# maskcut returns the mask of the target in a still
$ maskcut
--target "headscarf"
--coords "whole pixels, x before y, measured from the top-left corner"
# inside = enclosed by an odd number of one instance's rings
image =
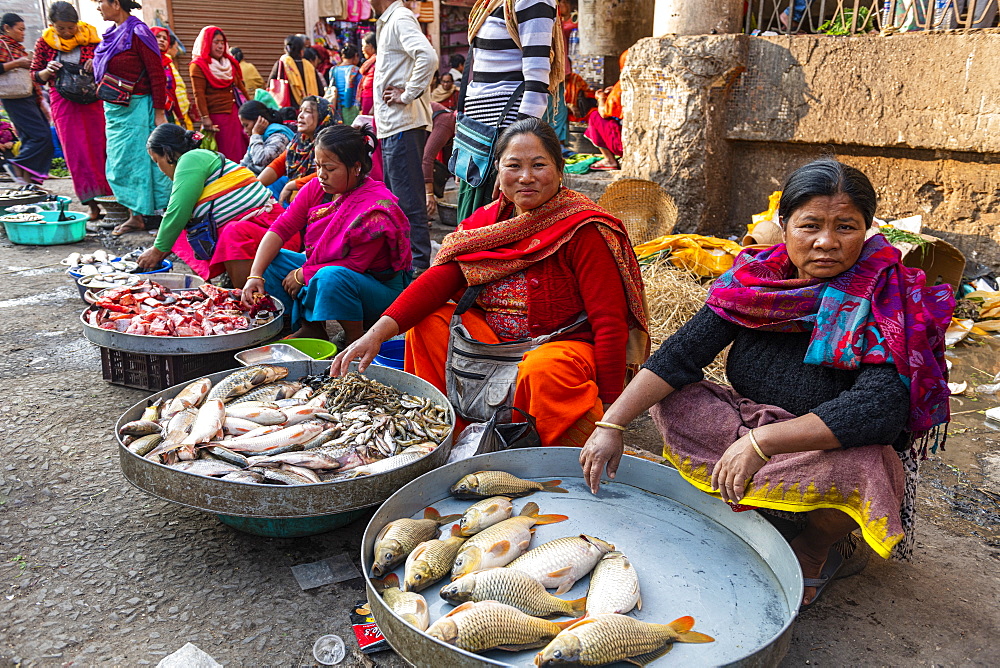
[[[629,310],[629,325],[630,333],[626,358],[630,365],[644,363],[649,351],[648,324],[641,272],[625,228],[621,221],[583,195],[562,187],[556,195],[537,208],[519,215],[511,215],[515,205],[503,195],[496,201],[477,210],[454,231],[445,237],[433,264],[440,265],[453,260],[457,261],[468,284],[474,286],[496,281],[521,271],[555,253],[585,224],[594,223],[604,239],[619,268]],[[595,277],[591,280],[607,280]]]
[[[96,28],[88,23],[81,21],[77,24],[78,29],[74,37],[68,40],[60,38],[55,29],[54,26],[50,26],[43,31],[42,38],[47,45],[57,51],[64,52],[69,52],[78,47],[94,44],[98,44],[101,40]]]
[[[830,279],[795,279],[795,268],[783,243],[761,251],[746,248],[737,258],[733,267],[715,282],[706,301],[710,308],[723,319],[751,329],[782,332],[812,332],[804,363],[839,369],[857,369],[862,364],[894,364],[910,394],[910,411],[906,429],[917,438],[949,420],[949,390],[947,385],[944,334],[950,322],[955,303],[951,285],[926,286],[924,272],[902,265],[900,252],[879,233],[866,240],[859,258],[850,269]]]
[[[102,41],[97,45],[93,62],[94,79],[99,82],[107,72],[107,68],[112,58],[131,49],[133,36],[138,37],[142,44],[146,46],[159,56],[160,52],[157,41],[147,25],[135,16],[129,16],[122,24],[110,27],[103,35]]]
[[[169,69],[173,60],[167,51],[160,51],[161,63],[168,71],[168,77],[169,75]],[[161,27],[153,27],[150,29],[156,38],[161,34],[165,34],[169,35],[169,31],[165,28]]]
[[[301,103],[311,102],[317,106],[317,126],[311,136],[307,139],[297,132],[286,150],[286,174],[290,180],[307,176],[315,171],[314,158],[314,147],[315,139],[319,132],[333,124],[333,118],[330,112],[330,105],[326,98],[311,96],[304,99]]]
[[[500,6],[504,6],[504,18],[508,33],[519,49],[523,49],[516,16],[515,0],[477,0],[470,13],[468,36],[470,45],[489,16]],[[551,39],[549,85],[550,94],[557,94],[558,85],[564,81],[566,72],[565,65],[566,58],[564,41],[561,24],[557,16],[553,23]]]
[[[197,64],[202,71],[209,85],[214,88],[226,88],[242,80],[242,71],[238,62],[229,52],[228,42],[223,31],[215,26],[206,26],[200,32],[195,42],[192,53],[192,63]],[[222,34],[224,41],[224,50],[222,59],[212,58],[212,42],[216,34]]]

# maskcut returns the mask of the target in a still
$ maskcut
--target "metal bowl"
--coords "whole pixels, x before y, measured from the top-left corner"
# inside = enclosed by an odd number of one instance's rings
[[[714,636],[716,642],[705,644],[679,644],[650,666],[689,665],[776,666],[787,650],[802,594],[802,577],[795,555],[780,534],[756,512],[734,513],[727,504],[696,489],[668,466],[625,455],[613,482],[605,481],[596,497],[589,492],[581,476],[578,448],[538,448],[512,450],[473,457],[429,472],[394,493],[373,516],[364,534],[361,558],[370,610],[377,624],[392,647],[412,665],[457,667],[530,666],[537,651],[470,653],[441,642],[415,629],[386,607],[370,581],[375,536],[390,521],[404,517],[419,518],[429,505],[443,514],[460,513],[474,502],[450,498],[448,488],[466,474],[492,468],[535,480],[560,479],[568,494],[538,493],[515,502],[515,513],[529,500],[537,502],[542,512],[569,515],[568,521],[538,527],[531,546],[583,532],[611,542],[629,557],[639,576],[643,606],[629,614],[646,622],[666,623],[688,614],[696,619],[695,630]],[[433,622],[452,608],[437,595],[446,580],[423,590]],[[590,578],[583,578],[563,598],[573,600],[585,596]],[[395,571],[403,581],[402,566]]]
[[[345,480],[294,486],[268,485],[225,481],[177,470],[141,457],[127,450],[117,435],[122,425],[139,418],[149,401],[176,396],[188,383],[184,383],[169,388],[133,405],[115,424],[115,433],[118,440],[120,464],[125,477],[135,487],[153,496],[207,512],[240,517],[265,518],[305,518],[337,514],[369,507],[383,501],[401,486],[446,462],[451,449],[451,431],[432,453],[409,465],[386,473]],[[454,425],[454,414],[446,397],[429,383],[410,374],[382,367],[369,367],[363,374],[414,396],[426,397],[448,409],[450,422]],[[329,367],[329,363],[320,361],[282,363],[289,371],[288,378],[293,379],[321,372]],[[207,376],[214,384],[239,369],[233,369]]]
[[[284,307],[280,300],[274,300],[278,310],[272,320],[262,325],[231,333],[211,336],[171,337],[129,334],[102,329],[87,322],[87,314],[97,307],[93,305],[81,313],[80,319],[87,339],[98,346],[131,352],[160,355],[183,355],[216,353],[250,348],[274,339],[282,331]],[[200,277],[181,274],[159,274],[152,279],[173,290],[197,287],[204,282]]]

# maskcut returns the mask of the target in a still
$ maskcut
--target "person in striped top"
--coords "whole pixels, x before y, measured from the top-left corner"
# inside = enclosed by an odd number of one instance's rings
[[[144,252],[138,260],[140,267],[151,270],[173,251],[197,274],[206,280],[227,272],[235,287],[242,287],[246,280],[259,243],[271,224],[283,211],[266,186],[259,182],[251,171],[216,152],[198,148],[203,135],[172,124],[163,124],[151,133],[146,145],[149,156],[164,174],[173,182],[168,206],[164,214],[153,246]],[[198,259],[184,232],[191,221],[204,220],[210,215],[218,226],[218,235],[213,254],[209,260]],[[290,250],[299,251],[301,241],[296,237],[284,246]]]
[[[470,14],[469,38],[472,51],[471,73],[467,69],[463,76],[466,80],[463,112],[474,120],[503,129],[519,118],[532,117],[541,119],[545,114],[551,92],[562,80],[564,70],[562,40],[553,38],[557,15],[556,0],[478,0]],[[495,172],[491,173],[483,184],[476,189],[463,182],[460,186],[459,201],[459,220],[463,219],[493,199]],[[504,119],[499,118],[512,95],[520,96]]]

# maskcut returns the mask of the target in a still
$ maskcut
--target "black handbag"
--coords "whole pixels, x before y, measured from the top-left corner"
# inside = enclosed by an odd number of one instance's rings
[[[196,258],[203,261],[211,261],[218,241],[218,224],[214,217],[214,208],[215,200],[210,201],[208,213],[202,217],[191,221],[185,228],[185,234]],[[221,162],[221,170],[225,170],[225,156],[219,153]]]
[[[535,418],[526,412],[518,408],[509,406],[501,406],[487,423],[480,440],[476,455],[489,453],[518,448],[541,447],[541,440],[537,430]],[[519,414],[526,420],[523,422],[511,422],[513,411]]]
[[[85,70],[79,62],[63,61],[61,56],[57,56],[62,66],[58,72],[54,84],[56,90],[64,99],[80,104],[89,104],[98,101],[96,82],[92,73]]]

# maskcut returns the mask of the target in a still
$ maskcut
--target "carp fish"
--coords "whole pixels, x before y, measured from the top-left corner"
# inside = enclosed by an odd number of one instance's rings
[[[426,631],[430,623],[430,617],[427,603],[423,596],[417,593],[400,590],[398,576],[392,572],[382,580],[373,580],[372,584],[381,595],[387,606],[408,623],[421,631]]]
[[[449,573],[453,564],[456,554],[466,539],[460,533],[460,527],[456,524],[452,528],[450,537],[442,539],[436,539],[420,543],[407,557],[404,570],[404,581],[403,590],[419,592],[442,578]]]
[[[201,404],[208,394],[212,386],[212,382],[207,378],[202,378],[194,381],[185,386],[175,397],[168,402],[162,411],[161,417],[169,419],[178,413],[190,408],[198,408]]]
[[[563,631],[535,656],[534,664],[539,667],[573,664],[588,666],[597,666],[620,661],[626,661],[642,667],[669,652],[675,642],[696,643],[714,642],[714,638],[692,630],[695,621],[691,616],[682,617],[668,624],[650,624],[621,614],[602,614],[577,621]]]
[[[462,536],[469,537],[499,522],[511,518],[513,507],[510,498],[502,496],[494,496],[482,500],[469,507],[459,522]]]
[[[538,647],[559,634],[561,630],[573,624],[575,620],[558,623],[530,616],[511,606],[494,601],[483,601],[476,603],[470,602],[462,604],[437,621],[427,629],[428,635],[464,650],[478,652],[496,648],[514,650]]]
[[[568,493],[565,489],[558,486],[562,480],[554,480],[543,482],[525,480],[502,471],[480,471],[466,475],[450,488],[450,493],[455,497],[461,499],[479,499],[492,496],[519,497],[530,495],[537,491]]]
[[[625,555],[617,550],[606,554],[597,564],[592,574],[586,602],[587,614],[591,616],[608,613],[626,614],[634,608],[641,609],[641,598],[637,573]]]
[[[211,389],[208,393],[207,399],[214,399],[225,401],[241,396],[260,386],[280,380],[286,377],[288,373],[288,368],[271,365],[257,365],[250,366],[230,374]]]
[[[531,501],[524,506],[519,515],[498,523],[473,536],[460,549],[452,569],[452,581],[474,571],[503,566],[514,560],[528,549],[535,525],[549,524],[563,521],[569,518],[564,515],[538,515],[539,506]]]
[[[420,544],[435,537],[439,526],[457,520],[461,515],[441,516],[436,509],[430,507],[425,509],[423,519],[415,520],[408,518],[401,518],[388,523],[377,535],[375,541],[373,565],[372,570],[375,576],[382,577],[405,558]]]
[[[492,600],[512,606],[531,616],[544,617],[555,615],[577,617],[583,614],[587,598],[582,598],[570,601],[558,598],[548,593],[543,585],[535,579],[523,572],[506,568],[495,568],[471,573],[442,587],[440,591],[440,597],[454,604]]]
[[[614,545],[592,536],[582,534],[578,536],[562,538],[545,543],[527,552],[508,564],[507,568],[518,570],[534,578],[547,588],[556,588],[556,595],[569,591],[576,581],[592,571],[603,556],[614,549]]]

